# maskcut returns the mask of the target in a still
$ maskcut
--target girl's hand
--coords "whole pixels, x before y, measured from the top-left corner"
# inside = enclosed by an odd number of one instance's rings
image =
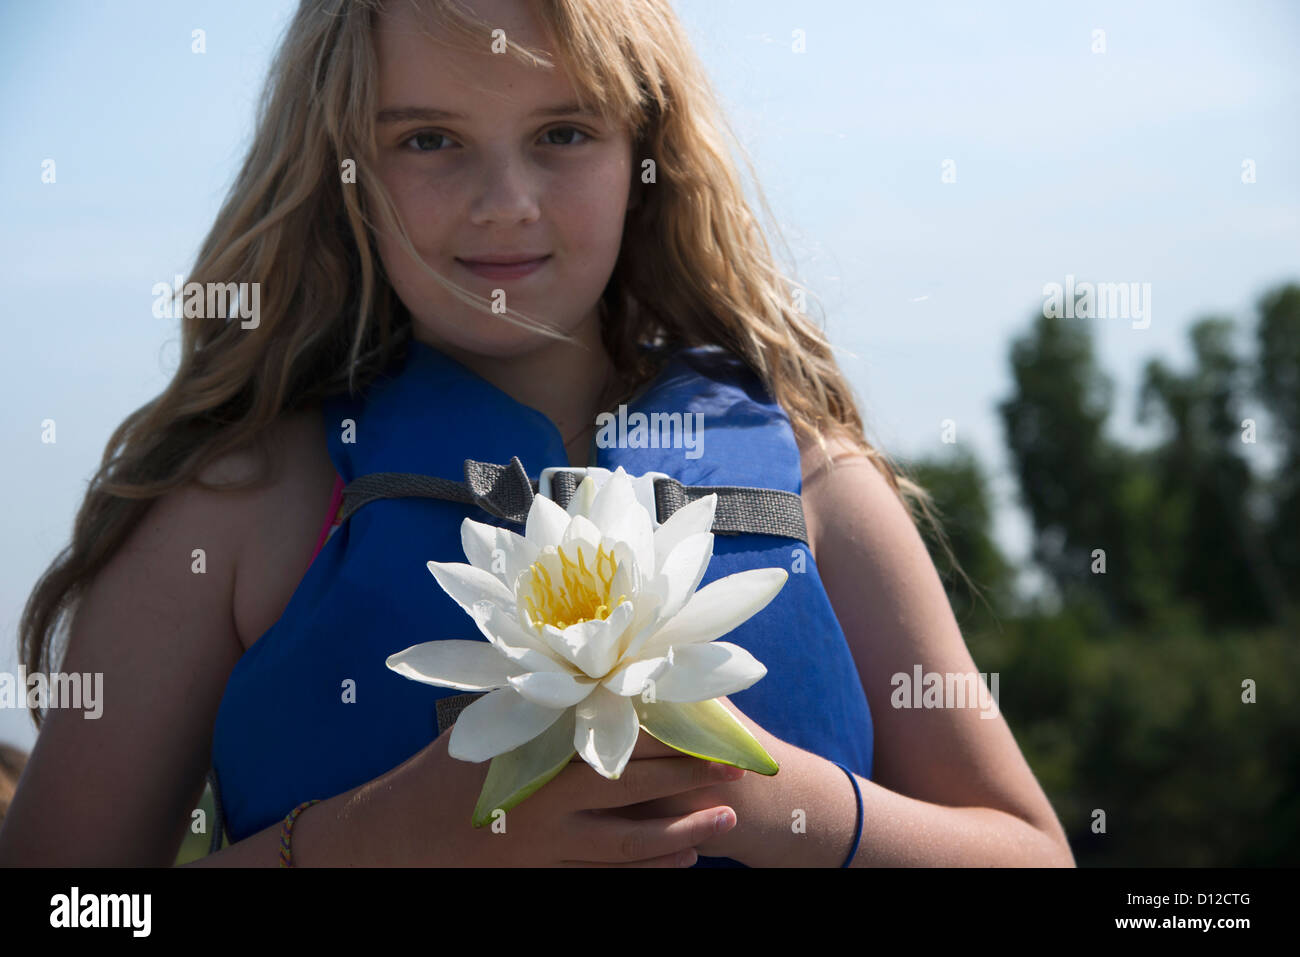
[[[631,820],[644,820],[691,813],[724,805],[735,809],[738,822],[734,828],[711,837],[697,846],[697,853],[706,856],[726,857],[745,862],[747,851],[767,827],[789,827],[791,809],[784,806],[782,785],[791,777],[790,766],[797,763],[803,753],[772,735],[747,716],[724,696],[719,701],[738,718],[780,766],[781,770],[771,777],[748,771],[738,780],[718,783],[616,809],[610,812]],[[644,746],[647,754],[681,754],[642,732],[632,758],[638,758]]]
[[[715,818],[728,807],[701,800],[688,810],[630,818],[612,812],[724,783],[732,770],[670,749],[644,734],[638,742],[638,751],[618,780],[608,781],[577,757],[554,778],[499,820],[505,825],[474,828],[469,820],[491,762],[473,763],[451,758],[447,751],[450,728],[416,757],[423,768],[406,804],[411,810],[410,820],[398,824],[409,831],[421,862],[445,866],[619,866],[680,867],[693,865],[698,857],[694,848],[716,835]],[[736,826],[734,813],[726,828]]]

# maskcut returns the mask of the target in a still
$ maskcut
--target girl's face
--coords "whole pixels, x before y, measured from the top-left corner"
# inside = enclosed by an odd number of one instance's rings
[[[505,306],[587,340],[598,325],[597,303],[616,264],[631,190],[632,143],[628,130],[612,128],[597,115],[578,112],[571,83],[557,69],[530,68],[503,53],[469,53],[436,44],[419,33],[415,19],[404,13],[380,18],[376,38],[379,73],[377,132],[379,173],[415,246],[427,265],[459,285],[488,298],[505,296]],[[417,338],[447,350],[506,359],[557,341],[461,303],[416,264],[396,236],[380,233],[376,243],[392,286],[411,313]],[[520,3],[505,0],[475,0],[473,10],[517,41],[549,51],[540,29]],[[541,266],[524,276],[480,275],[464,264],[467,260],[546,257]]]

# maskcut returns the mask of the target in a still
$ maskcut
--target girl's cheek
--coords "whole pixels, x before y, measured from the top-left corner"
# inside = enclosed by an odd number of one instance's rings
[[[451,202],[438,191],[427,188],[407,189],[390,187],[389,190],[401,221],[416,248],[427,254],[443,246],[441,240],[448,231],[447,225],[455,215]],[[402,249],[400,240],[395,236],[381,241],[381,249],[389,256]]]
[[[445,207],[453,202],[457,194],[456,176],[444,173],[436,174],[427,168],[422,169],[412,164],[399,162],[390,162],[379,166],[380,178],[399,210],[424,212],[431,208]]]

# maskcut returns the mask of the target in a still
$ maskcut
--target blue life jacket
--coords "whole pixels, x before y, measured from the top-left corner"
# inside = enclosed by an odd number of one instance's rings
[[[443,638],[482,639],[472,620],[429,575],[427,561],[466,562],[459,531],[464,518],[511,527],[479,506],[428,498],[392,498],[368,502],[337,530],[312,563],[279,620],[239,659],[228,680],[215,725],[211,757],[227,834],[234,843],[275,824],[299,803],[345,792],[400,765],[440,735],[437,700],[462,693],[413,681],[386,668],[387,656],[417,643]],[[405,359],[368,385],[358,397],[334,396],[321,406],[330,456],[345,482],[375,472],[411,472],[461,481],[466,460],[505,464],[517,455],[532,480],[546,467],[569,465],[563,439],[549,418],[516,400],[441,352],[412,338]],[[873,735],[869,708],[855,665],[808,548],[795,539],[773,535],[715,533],[713,556],[699,587],[742,570],[782,566],[791,575],[771,604],[723,638],[750,651],[768,671],[754,686],[729,696],[735,706],[777,738],[842,764],[866,779],[872,774]],[[685,348],[668,357],[660,373],[625,409],[631,425],[634,413],[703,413],[704,428],[697,448],[630,447],[641,438],[634,427],[616,447],[594,442],[593,466],[630,473],[663,472],[686,485],[737,485],[801,492],[801,460],[788,417],[744,363],[720,347]],[[729,858],[701,856],[695,867],[745,866]]]

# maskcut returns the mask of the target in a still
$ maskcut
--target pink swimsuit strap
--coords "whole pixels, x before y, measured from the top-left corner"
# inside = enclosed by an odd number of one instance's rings
[[[328,538],[332,529],[341,523],[339,519],[343,497],[344,482],[341,476],[337,475],[326,519],[319,535],[317,545],[312,557],[313,562]]]

